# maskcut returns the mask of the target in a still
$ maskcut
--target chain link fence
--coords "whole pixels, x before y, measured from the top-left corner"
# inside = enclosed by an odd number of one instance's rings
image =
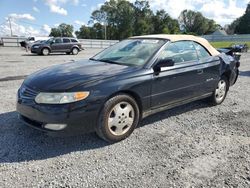
[[[229,41],[230,42],[250,42],[250,34],[244,34],[240,35],[224,35],[226,36],[220,35],[203,35],[202,37],[206,39],[211,42]]]
[[[82,44],[83,48],[106,48],[113,45],[118,42],[120,41],[116,40],[105,40],[87,39],[79,39],[79,40]],[[26,40],[26,38],[24,37],[2,37],[0,40],[0,44],[2,44],[2,46],[9,47],[18,47],[20,46],[20,42]]]

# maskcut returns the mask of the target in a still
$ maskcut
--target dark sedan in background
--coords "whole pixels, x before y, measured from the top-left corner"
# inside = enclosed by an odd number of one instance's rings
[[[126,138],[132,133],[142,118],[157,112],[200,99],[207,98],[215,105],[221,104],[224,100],[231,85],[235,83],[237,78],[239,63],[234,57],[219,52],[215,49],[204,39],[188,35],[151,35],[147,36],[133,37],[122,41],[106,49],[95,56],[87,60],[55,66],[37,72],[27,77],[18,91],[17,109],[20,119],[30,126],[46,132],[49,134],[62,134],[72,135],[72,133],[81,133],[94,131],[103,139],[110,142],[116,142]]]
[[[80,51],[83,49],[80,42],[76,39],[74,38],[62,37],[58,37],[56,38],[52,38],[46,41],[40,42],[41,43],[36,43],[31,46],[31,53],[35,53],[41,55],[48,55],[51,53],[59,52],[63,52],[67,54],[70,54],[77,55],[79,51]]]
[[[231,48],[234,52],[247,52],[248,50],[248,45],[246,44],[233,44],[232,43]]]

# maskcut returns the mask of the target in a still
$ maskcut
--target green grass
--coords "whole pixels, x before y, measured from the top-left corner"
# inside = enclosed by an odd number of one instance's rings
[[[210,42],[211,45],[216,48],[230,47],[231,45],[235,43],[238,44],[245,44],[246,43],[250,48],[250,42],[240,42],[226,41],[223,41],[219,42]]]

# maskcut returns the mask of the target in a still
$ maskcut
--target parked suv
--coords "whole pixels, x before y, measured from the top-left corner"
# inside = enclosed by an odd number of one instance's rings
[[[33,53],[35,53],[43,55],[49,55],[50,53],[59,52],[66,52],[66,54],[70,54],[77,55],[80,50],[81,52],[82,48],[80,42],[76,39],[75,38],[61,37],[55,37],[57,38],[52,38],[46,41],[41,43],[37,43],[33,45],[32,44],[31,51]]]

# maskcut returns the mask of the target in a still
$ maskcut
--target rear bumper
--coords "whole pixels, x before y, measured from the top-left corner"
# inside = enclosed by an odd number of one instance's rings
[[[238,61],[237,61],[231,73],[230,80],[230,84],[231,86],[235,84],[238,79],[239,73],[240,62]]]

